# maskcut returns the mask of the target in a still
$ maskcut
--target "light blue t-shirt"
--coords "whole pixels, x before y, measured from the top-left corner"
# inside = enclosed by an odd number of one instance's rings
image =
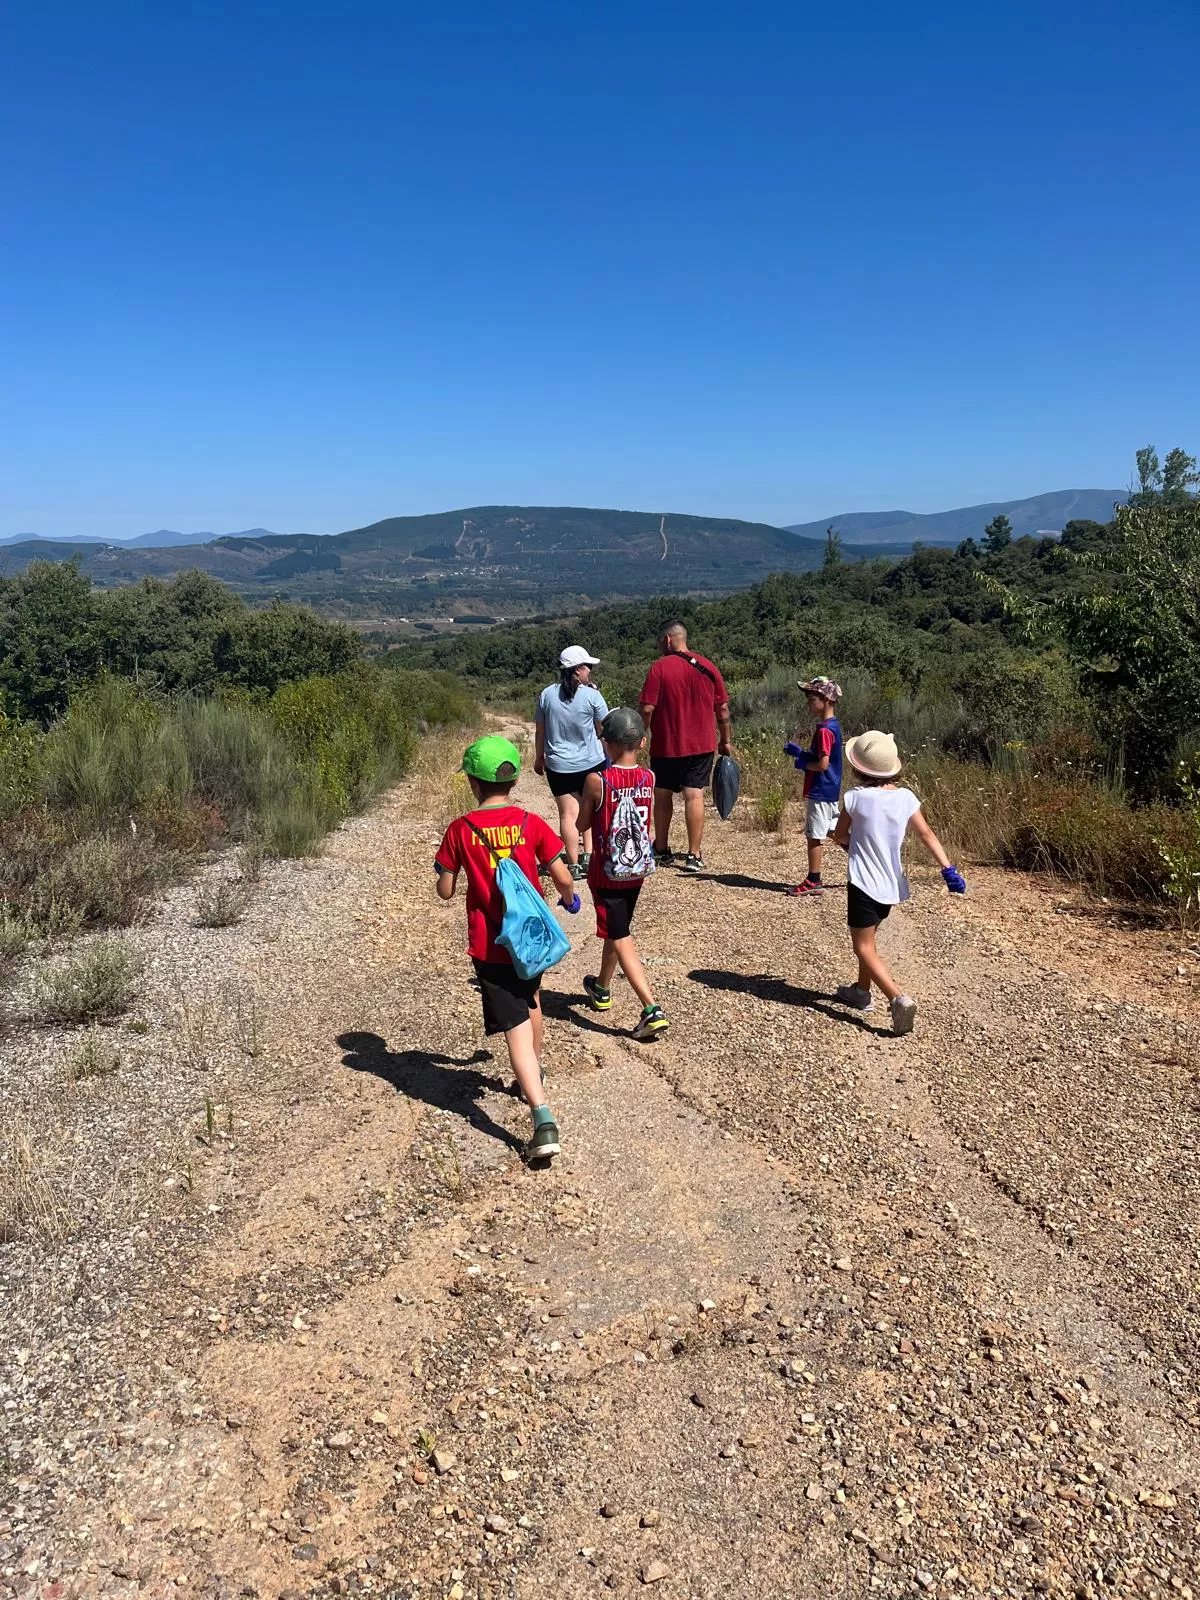
[[[535,712],[536,723],[545,727],[545,758],[547,767],[556,772],[580,772],[596,767],[604,761],[604,751],[595,730],[595,722],[604,718],[609,712],[605,700],[596,687],[581,683],[570,702],[562,699],[559,684],[555,683],[544,689],[539,696]]]

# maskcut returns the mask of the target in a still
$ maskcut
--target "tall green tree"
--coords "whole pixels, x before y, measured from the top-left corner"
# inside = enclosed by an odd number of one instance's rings
[[[1137,451],[1135,458],[1139,489],[1131,496],[1131,502],[1144,505],[1160,500],[1175,504],[1187,499],[1200,482],[1196,458],[1178,446],[1172,449],[1161,463],[1155,447],[1147,446]]]
[[[1002,553],[1011,543],[1013,538],[1013,529],[1010,521],[1005,514],[999,514],[984,528],[985,543],[988,553],[994,555]]]
[[[831,568],[839,565],[843,562],[841,534],[831,525],[826,528],[826,541],[823,562],[824,568]]]
[[[1069,651],[1094,702],[1097,721],[1111,739],[1123,743],[1126,770],[1140,790],[1149,791],[1171,776],[1178,758],[1200,751],[1200,499],[1187,494],[1171,502],[1161,497],[1119,509],[1109,539],[1094,551],[1076,559],[1098,579],[1087,591],[1059,601],[1053,610]]]

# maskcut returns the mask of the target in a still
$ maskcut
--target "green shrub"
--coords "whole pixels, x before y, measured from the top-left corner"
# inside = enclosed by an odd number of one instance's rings
[[[217,807],[235,833],[245,832],[255,816],[279,801],[294,787],[298,777],[295,756],[268,716],[262,711],[224,696],[207,700],[189,696],[177,704],[173,713],[187,756],[194,793]]]
[[[0,706],[0,821],[7,820],[35,801],[40,791],[40,737],[34,725],[7,717]]]
[[[268,703],[271,718],[300,765],[316,773],[321,797],[330,822],[366,802],[381,761],[366,718],[351,704],[345,690],[331,678],[314,677],[283,685]]]
[[[14,962],[22,955],[30,939],[30,930],[25,918],[13,912],[4,902],[0,900],[0,971]]]
[[[81,812],[95,822],[133,813],[153,795],[185,796],[191,786],[186,747],[172,718],[128,681],[107,677],[76,696],[66,712],[51,728],[44,742],[44,794],[54,808]]]
[[[108,937],[99,939],[77,954],[60,960],[36,977],[33,989],[31,1011],[36,1022],[73,1025],[115,1017],[128,1008],[143,966],[140,959],[120,938]]]
[[[196,896],[196,919],[199,926],[213,928],[233,926],[241,922],[248,902],[247,890],[239,883],[224,878],[202,886]]]
[[[287,859],[316,854],[329,825],[329,814],[322,795],[310,785],[272,803],[261,815],[262,838],[266,849],[272,856]]]

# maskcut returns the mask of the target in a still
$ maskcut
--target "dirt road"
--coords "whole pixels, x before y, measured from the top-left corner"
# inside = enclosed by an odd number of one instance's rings
[[[64,1087],[70,1038],[18,1030],[3,1046],[0,1075],[35,1147],[51,1133],[76,1153],[46,1165],[66,1211],[57,1241],[27,1233],[0,1247],[5,1422],[0,1472],[0,1596],[572,1595],[650,1591],[667,1596],[1200,1596],[1200,1239],[1196,949],[1002,873],[975,872],[966,902],[950,901],[931,871],[882,937],[921,1006],[916,1033],[901,1040],[828,1000],[847,972],[843,897],[789,901],[800,847],[711,822],[703,879],[660,872],[644,894],[637,933],[673,1029],[651,1047],[623,1038],[635,1008],[623,985],[608,1016],[588,1013],[579,988],[597,953],[587,912],[572,925],[573,954],[547,981],[547,1073],[565,1149],[550,1173],[525,1171],[516,1153],[528,1119],[484,1042],[465,957],[462,904],[442,907],[431,892],[437,785],[408,785],[338,833],[320,862],[270,868],[241,927],[196,929],[187,888],[138,936],[152,964],[118,1073]],[[553,805],[535,780],[520,797],[549,816]]]

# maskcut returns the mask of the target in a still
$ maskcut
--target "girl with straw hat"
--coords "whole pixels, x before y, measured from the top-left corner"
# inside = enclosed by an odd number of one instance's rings
[[[894,1034],[904,1034],[913,1029],[917,1003],[899,988],[877,950],[875,933],[894,905],[910,898],[910,888],[901,861],[901,848],[909,827],[934,858],[951,893],[965,894],[967,885],[922,814],[920,800],[911,790],[897,782],[902,766],[894,736],[873,729],[847,741],[844,754],[861,782],[845,794],[833,842],[848,852],[848,921],[852,946],[859,965],[856,982],[836,989],[835,999],[863,1014],[873,1010],[872,985],[878,986],[888,1003]]]

